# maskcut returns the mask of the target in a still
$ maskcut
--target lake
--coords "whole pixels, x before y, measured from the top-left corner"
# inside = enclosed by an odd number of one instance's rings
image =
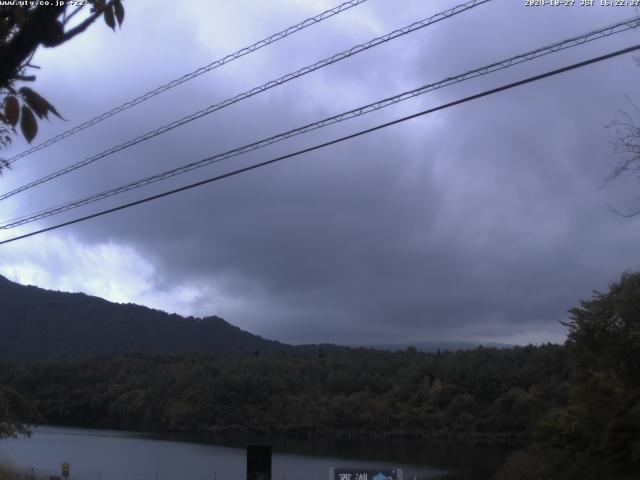
[[[18,468],[44,475],[60,475],[61,462],[70,462],[70,480],[244,480],[246,473],[246,445],[265,443],[273,446],[272,480],[304,479],[315,480],[327,480],[330,467],[370,467],[402,468],[405,478],[472,480],[488,479],[508,453],[509,447],[492,445],[484,446],[439,443],[408,440],[305,439],[218,437],[175,435],[162,435],[116,431],[55,427],[38,427],[30,438],[0,439],[0,461],[13,463]]]

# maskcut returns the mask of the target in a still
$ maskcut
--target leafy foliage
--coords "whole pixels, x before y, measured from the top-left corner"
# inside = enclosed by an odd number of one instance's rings
[[[531,478],[516,473],[522,470],[537,473],[539,478],[547,478],[545,472],[555,472],[552,478],[565,479],[601,478],[606,479],[635,479],[640,469],[640,272],[624,274],[619,281],[611,284],[608,293],[594,292],[592,299],[571,310],[571,320],[566,323],[569,333],[567,344],[571,371],[566,405],[553,408],[536,423],[534,436],[536,446],[507,462],[504,478]],[[530,464],[536,464],[537,468],[524,468]]]
[[[568,344],[506,349],[478,348],[471,351],[420,353],[414,347],[398,352],[318,346],[311,349],[272,343],[255,344],[256,337],[239,330],[227,338],[231,326],[219,318],[212,323],[216,335],[209,336],[205,320],[185,319],[136,306],[112,304],[96,298],[19,286],[0,277],[0,299],[9,314],[1,320],[9,342],[0,336],[0,352],[10,351],[13,342],[29,355],[35,354],[21,335],[44,335],[36,341],[53,340],[50,356],[72,357],[55,331],[62,324],[65,332],[80,332],[83,325],[92,324],[93,343],[82,333],[86,351],[93,350],[94,358],[0,364],[0,385],[20,398],[29,398],[44,422],[68,425],[158,431],[273,433],[312,435],[360,435],[531,441],[530,447],[510,456],[495,480],[552,478],[560,480],[591,479],[633,480],[640,467],[640,273],[627,273],[605,293],[594,292],[593,297],[570,311]],[[198,353],[167,356],[167,333],[171,332],[170,341],[194,348],[199,338],[225,340],[218,356]],[[95,354],[112,355],[116,338],[126,353],[135,350],[148,352],[96,359]],[[19,426],[23,416],[3,414]]]
[[[569,330],[568,342],[576,368],[577,381],[589,381],[596,377],[606,377],[613,388],[614,383],[621,389],[627,391],[640,389],[640,272],[624,274],[619,282],[613,283],[607,293],[594,292],[592,300],[581,302],[581,307],[570,310],[572,320],[566,324]]]
[[[16,82],[32,82],[37,78],[28,72],[37,67],[30,63],[39,46],[56,47],[68,41],[84,31],[101,15],[109,27],[115,30],[116,23],[121,26],[124,19],[124,8],[120,0],[88,0],[72,7],[67,1],[56,5],[52,2],[16,2],[12,5],[0,6],[0,148],[9,145],[18,125],[25,139],[30,142],[35,138],[38,128],[38,119],[48,118],[49,112],[62,119],[58,111],[46,99],[29,87],[16,87]],[[89,6],[89,12],[82,20],[76,21],[78,14],[86,11]],[[0,160],[0,173],[7,165],[6,161]]]
[[[179,431],[277,433],[309,435],[382,435],[490,439],[525,439],[534,421],[552,405],[560,403],[564,393],[566,349],[556,345],[505,350],[481,348],[471,351],[420,354],[414,350],[391,352],[361,349],[346,349],[312,354],[277,354],[217,357],[202,355],[163,357],[136,355],[71,362],[42,362],[26,365],[0,365],[0,380],[23,392],[32,399],[45,422],[68,425],[159,431]]]
[[[19,435],[27,435],[30,433],[25,423],[33,423],[38,418],[29,400],[19,393],[10,387],[4,388],[0,386],[0,438],[9,437],[15,437]]]

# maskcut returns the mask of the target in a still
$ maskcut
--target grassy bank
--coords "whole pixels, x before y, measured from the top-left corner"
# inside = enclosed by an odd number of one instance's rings
[[[44,480],[46,477],[38,472],[30,470],[27,471],[21,470],[17,468],[9,462],[2,460],[0,463],[0,480]]]

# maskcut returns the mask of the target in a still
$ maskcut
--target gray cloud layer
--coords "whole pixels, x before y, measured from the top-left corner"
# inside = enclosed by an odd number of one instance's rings
[[[605,127],[626,104],[625,94],[637,97],[638,68],[625,57],[458,107],[284,163],[48,235],[72,239],[90,250],[106,243],[130,248],[154,267],[144,290],[169,308],[176,285],[192,290],[187,312],[222,315],[235,324],[271,338],[295,342],[401,341],[439,338],[508,340],[523,342],[562,338],[566,310],[628,268],[638,268],[638,222],[613,215],[606,206],[631,207],[638,184],[622,182],[598,189],[614,162]],[[631,9],[526,9],[520,2],[498,1],[441,24],[232,107],[12,200],[9,216],[38,209],[230,148],[407,89],[603,25],[634,14]],[[192,2],[187,9],[203,13],[189,18],[170,2],[147,17],[144,5],[131,5],[124,30],[114,36],[98,27],[86,35],[90,42],[43,54],[42,88],[71,119],[78,120],[277,29],[329,6],[281,1],[268,8],[257,1],[213,11],[208,2]],[[412,2],[395,12],[386,0],[372,0],[369,4],[203,78],[16,165],[17,169],[2,179],[3,190],[16,185],[322,57],[450,6],[451,2]],[[334,137],[536,73],[628,45],[638,38],[633,32],[428,95],[421,99],[257,153],[144,190],[155,192]],[[46,270],[61,276],[67,267],[52,248]],[[74,272],[79,286],[102,271]],[[10,249],[3,269],[29,258],[24,251],[12,261]],[[49,133],[69,127],[52,123]]]

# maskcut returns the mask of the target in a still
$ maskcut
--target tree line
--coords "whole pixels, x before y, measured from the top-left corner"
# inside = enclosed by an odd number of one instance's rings
[[[26,421],[73,426],[165,432],[187,432],[346,436],[392,436],[494,441],[514,440],[523,447],[508,458],[495,479],[633,479],[640,469],[640,273],[629,273],[611,285],[608,293],[597,293],[570,311],[566,345],[527,346],[509,349],[479,348],[469,351],[422,353],[412,347],[396,353],[366,349],[322,349],[302,353],[278,352],[231,355],[196,354],[158,355],[131,354],[104,358],[0,364],[0,425],[14,427],[0,432],[16,433]]]
[[[78,426],[153,431],[179,431],[354,435],[379,435],[469,438],[524,438],[534,419],[565,396],[567,372],[565,348],[555,345],[504,350],[480,348],[468,351],[425,354],[412,348],[401,352],[387,352],[362,349],[328,352],[321,350],[315,355],[284,354],[220,357],[198,354],[171,357],[135,355],[71,362],[47,361],[24,365],[1,365],[0,382],[25,393],[46,423]]]

